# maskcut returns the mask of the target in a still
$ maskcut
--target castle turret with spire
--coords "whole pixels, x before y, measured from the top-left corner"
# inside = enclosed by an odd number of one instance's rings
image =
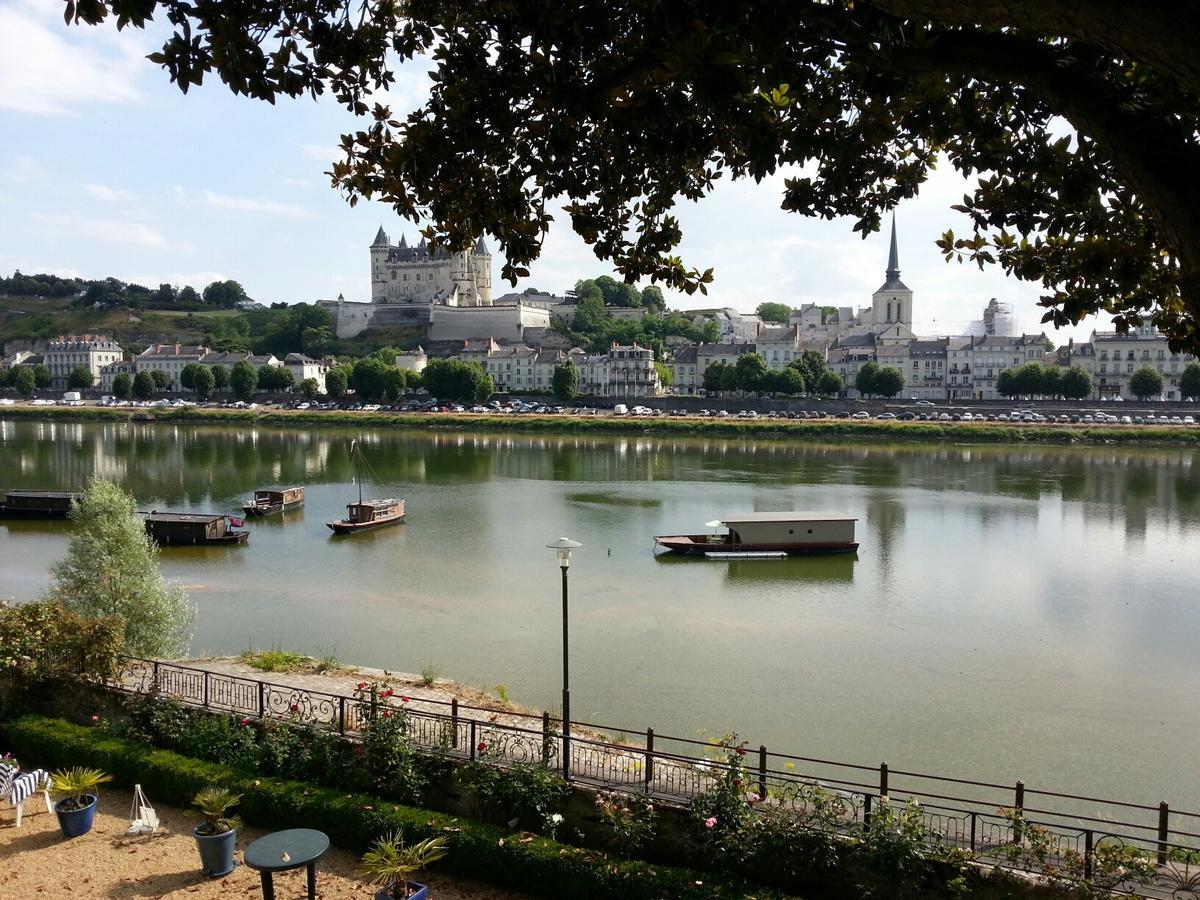
[[[873,303],[874,329],[881,332],[890,325],[899,324],[912,328],[912,313],[913,293],[900,279],[896,224],[893,212],[891,227],[891,238],[888,264],[883,285],[874,293],[872,299]]]

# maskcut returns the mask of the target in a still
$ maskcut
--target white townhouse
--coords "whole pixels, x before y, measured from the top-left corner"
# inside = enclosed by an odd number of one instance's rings
[[[93,387],[101,382],[101,371],[106,366],[122,360],[124,356],[123,350],[118,343],[109,337],[98,335],[83,335],[79,336],[62,336],[48,343],[43,353],[44,363],[49,369],[52,377],[52,388],[62,390],[67,388],[70,374],[79,366],[86,367],[92,374]]]
[[[177,343],[173,344],[155,344],[148,347],[134,359],[136,373],[162,371],[168,376],[168,388],[173,391],[179,389],[179,378],[184,367],[189,364],[199,364],[209,352],[208,348],[201,346],[189,346]]]

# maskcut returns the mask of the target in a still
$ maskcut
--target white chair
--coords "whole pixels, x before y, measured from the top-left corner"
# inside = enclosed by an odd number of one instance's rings
[[[7,799],[15,810],[16,828],[21,826],[24,801],[36,793],[42,793],[48,814],[53,811],[49,793],[50,781],[49,773],[39,768],[28,772],[20,772],[11,766],[0,767],[0,800]]]

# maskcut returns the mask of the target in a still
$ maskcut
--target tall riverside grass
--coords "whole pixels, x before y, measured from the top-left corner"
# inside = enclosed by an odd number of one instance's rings
[[[920,442],[1093,445],[1114,443],[1148,445],[1200,446],[1200,428],[1141,426],[1124,427],[987,424],[850,420],[703,419],[679,417],[643,417],[385,413],[381,412],[206,409],[190,408],[151,410],[158,421],[173,423],[245,423],[306,428],[343,427],[404,428],[418,430],[460,430],[578,434],[622,434],[801,440],[816,438]],[[0,418],[27,418],[72,421],[128,421],[136,410],[87,407],[77,408],[13,406],[0,409]]]

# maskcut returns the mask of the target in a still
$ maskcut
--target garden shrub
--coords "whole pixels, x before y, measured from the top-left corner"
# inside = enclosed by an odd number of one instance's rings
[[[478,814],[488,820],[552,835],[564,818],[558,811],[559,803],[568,793],[568,783],[545,763],[522,763],[501,765],[493,760],[495,739],[485,732],[476,749],[476,760],[459,769],[459,781],[472,795]]]
[[[0,736],[19,756],[47,769],[71,764],[93,766],[112,774],[117,783],[128,788],[139,782],[150,797],[162,803],[185,808],[198,790],[211,784],[225,786],[241,795],[241,818],[249,824],[265,828],[312,827],[327,833],[335,845],[360,853],[379,836],[399,828],[409,842],[439,835],[446,836],[451,853],[439,867],[459,875],[542,896],[586,900],[709,900],[723,897],[774,900],[782,895],[736,880],[713,878],[690,870],[625,859],[558,843],[547,838],[517,835],[499,827],[434,812],[392,804],[377,796],[347,793],[302,783],[255,776],[226,765],[189,758],[167,750],[154,750],[137,741],[98,729],[81,727],[60,720],[31,716],[0,724]]]

